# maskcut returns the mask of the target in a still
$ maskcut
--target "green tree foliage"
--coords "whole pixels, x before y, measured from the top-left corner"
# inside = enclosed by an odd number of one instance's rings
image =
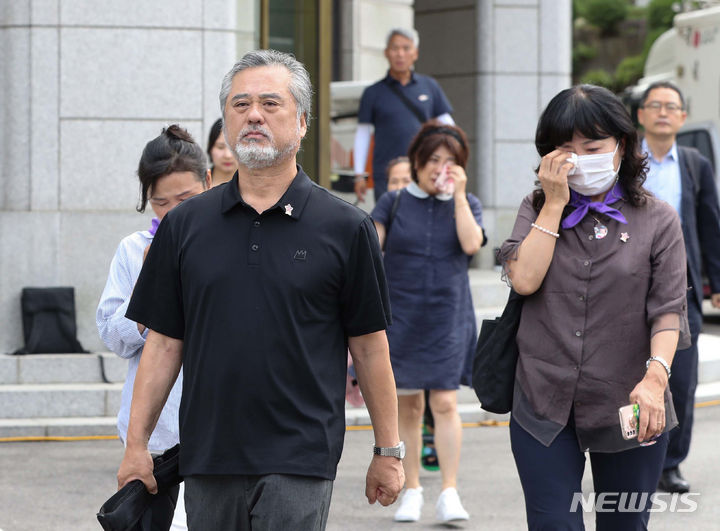
[[[580,11],[582,12],[589,23],[599,28],[603,34],[611,34],[616,32],[618,24],[626,18],[629,6],[627,0],[585,0]]]
[[[585,73],[580,80],[580,83],[585,84],[591,84],[601,86],[613,90],[614,88],[614,80],[612,75],[606,71],[601,69],[594,70],[591,70]]]
[[[572,56],[573,68],[576,69],[584,62],[591,60],[596,57],[597,51],[594,47],[582,42],[578,42],[573,48],[572,52]]]
[[[616,69],[614,77],[614,83],[617,89],[622,89],[628,86],[633,85],[642,77],[643,73],[646,56],[642,54],[624,58],[619,64]]]
[[[675,15],[675,11],[673,9],[673,5],[678,0],[651,0],[647,7],[649,29],[655,29],[662,28],[663,30],[668,29],[673,26],[673,19]]]
[[[572,0],[572,7],[573,19],[580,17],[585,17],[584,8],[584,0]]]

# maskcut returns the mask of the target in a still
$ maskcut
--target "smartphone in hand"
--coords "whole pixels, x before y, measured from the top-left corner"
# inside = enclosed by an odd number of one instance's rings
[[[626,440],[634,439],[638,437],[640,412],[638,404],[632,404],[621,407],[618,411],[622,436]],[[657,435],[641,443],[641,446],[647,446],[655,444],[658,436]]]
[[[624,439],[627,440],[637,438],[638,434],[639,418],[639,406],[636,404],[632,404],[621,407],[618,411],[620,422],[621,432]]]

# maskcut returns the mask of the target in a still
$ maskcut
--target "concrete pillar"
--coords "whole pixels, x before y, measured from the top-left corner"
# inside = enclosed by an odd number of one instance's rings
[[[479,260],[481,267],[490,267],[493,262],[492,250],[509,236],[517,209],[523,197],[533,189],[535,177],[533,171],[539,160],[534,147],[534,132],[540,112],[553,95],[570,84],[571,66],[571,0],[449,0],[440,4],[431,0],[415,0],[416,27],[420,33],[421,49],[417,69],[438,79],[455,109],[454,118],[467,133],[473,148],[469,171],[472,191],[480,197],[484,207],[484,224],[490,238],[489,244],[481,251]]]
[[[76,288],[78,333],[81,343],[90,350],[104,349],[95,328],[94,313],[117,244],[127,234],[149,226],[150,214],[143,216],[134,211],[138,197],[137,165],[143,146],[167,124],[181,123],[204,148],[209,127],[220,115],[218,96],[221,79],[240,54],[256,46],[254,0],[128,0],[121,2],[106,0],[13,0],[0,6],[0,48],[4,53],[0,70],[0,132],[0,170],[3,176],[0,193],[0,352],[13,350],[23,345],[19,297],[22,286],[70,285]]]
[[[384,53],[386,35],[394,27],[413,28],[413,0],[345,0],[343,4],[343,23],[351,26],[351,31],[345,31],[345,42],[337,45],[342,47],[343,63],[352,65],[350,69],[344,68],[344,74],[349,74],[346,79],[369,81],[375,81],[385,76],[388,66]]]

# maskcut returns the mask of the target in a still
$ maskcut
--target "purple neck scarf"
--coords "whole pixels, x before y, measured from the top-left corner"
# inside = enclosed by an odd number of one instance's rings
[[[160,222],[161,221],[157,218],[152,218],[151,223],[151,228],[147,231],[153,236],[154,236],[159,226]]]
[[[571,228],[578,224],[587,214],[589,210],[604,214],[611,218],[616,220],[623,224],[627,224],[627,220],[619,210],[609,206],[610,204],[622,199],[622,190],[619,183],[616,183],[610,191],[606,195],[602,202],[591,202],[591,199],[570,189],[570,198],[569,206],[575,207],[575,210],[563,220],[561,226],[565,229]]]

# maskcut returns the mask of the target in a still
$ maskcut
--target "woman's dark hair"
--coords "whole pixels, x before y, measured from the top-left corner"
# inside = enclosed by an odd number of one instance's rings
[[[208,138],[207,151],[208,159],[211,169],[214,169],[211,152],[218,138],[222,131],[222,118],[220,118],[211,126]]]
[[[137,208],[138,212],[144,212],[148,201],[148,194],[160,178],[176,172],[191,172],[196,175],[198,181],[205,181],[208,163],[205,153],[188,132],[177,124],[173,124],[163,129],[160,135],[146,144],[139,163],[138,172],[141,188],[140,202]]]
[[[628,112],[619,98],[610,91],[598,86],[583,84],[563,90],[550,101],[540,117],[536,131],[535,143],[538,154],[542,157],[569,141],[576,132],[589,139],[604,139],[613,136],[619,143],[624,152],[618,175],[618,181],[622,187],[629,202],[635,206],[644,205],[648,193],[642,188],[645,177],[646,164],[644,156],[640,153],[637,133]],[[533,206],[538,212],[544,203],[545,198],[543,190],[539,188],[533,192]]]
[[[425,166],[432,155],[439,147],[444,146],[452,153],[456,164],[465,169],[469,155],[468,143],[466,135],[459,127],[445,124],[435,121],[430,121],[425,123],[410,144],[408,155],[411,165],[411,173],[413,181],[418,182],[416,167],[421,168]]]

